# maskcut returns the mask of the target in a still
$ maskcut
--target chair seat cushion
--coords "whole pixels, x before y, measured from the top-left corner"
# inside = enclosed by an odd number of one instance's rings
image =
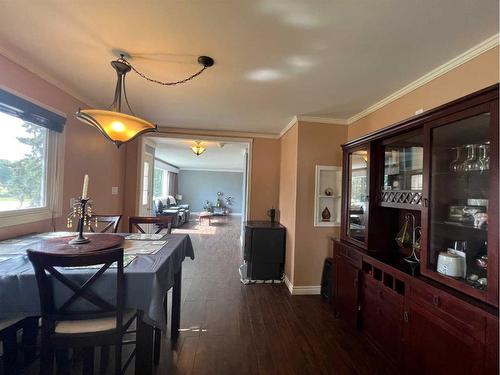
[[[116,316],[109,316],[111,317],[84,320],[62,321],[55,323],[55,333],[64,334],[78,334],[85,333],[100,332],[109,330],[116,329]],[[123,324],[125,324],[132,319],[135,313],[135,310],[125,310],[123,317]]]
[[[0,331],[1,331],[17,323],[23,319],[21,318],[13,318],[11,319],[0,319]]]

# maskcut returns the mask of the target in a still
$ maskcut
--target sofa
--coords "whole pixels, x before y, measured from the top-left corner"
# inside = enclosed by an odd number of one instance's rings
[[[189,204],[178,204],[173,196],[163,197],[155,198],[153,202],[153,208],[155,216],[172,216],[172,227],[176,228],[182,226],[184,223],[189,222],[190,216]]]

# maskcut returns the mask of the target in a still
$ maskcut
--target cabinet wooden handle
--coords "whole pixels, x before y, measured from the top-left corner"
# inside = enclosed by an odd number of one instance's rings
[[[427,198],[425,198],[423,199],[424,207],[428,207],[429,205],[429,199]]]
[[[409,320],[408,312],[406,311],[404,311],[404,322],[406,322],[406,324]]]
[[[439,301],[440,303],[439,296],[435,295],[433,297],[432,303],[434,304],[432,305],[439,306]]]

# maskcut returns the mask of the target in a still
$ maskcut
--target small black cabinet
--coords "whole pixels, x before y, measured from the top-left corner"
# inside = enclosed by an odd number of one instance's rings
[[[245,231],[244,259],[247,263],[247,277],[254,280],[277,280],[281,279],[283,273],[285,258],[285,242],[286,228],[280,224],[263,221],[249,221],[244,223]]]

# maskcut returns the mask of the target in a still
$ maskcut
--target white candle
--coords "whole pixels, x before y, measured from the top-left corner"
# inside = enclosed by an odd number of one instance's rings
[[[88,174],[85,174],[84,178],[82,194],[82,198],[85,199],[87,198],[88,188],[89,181],[89,177]]]

